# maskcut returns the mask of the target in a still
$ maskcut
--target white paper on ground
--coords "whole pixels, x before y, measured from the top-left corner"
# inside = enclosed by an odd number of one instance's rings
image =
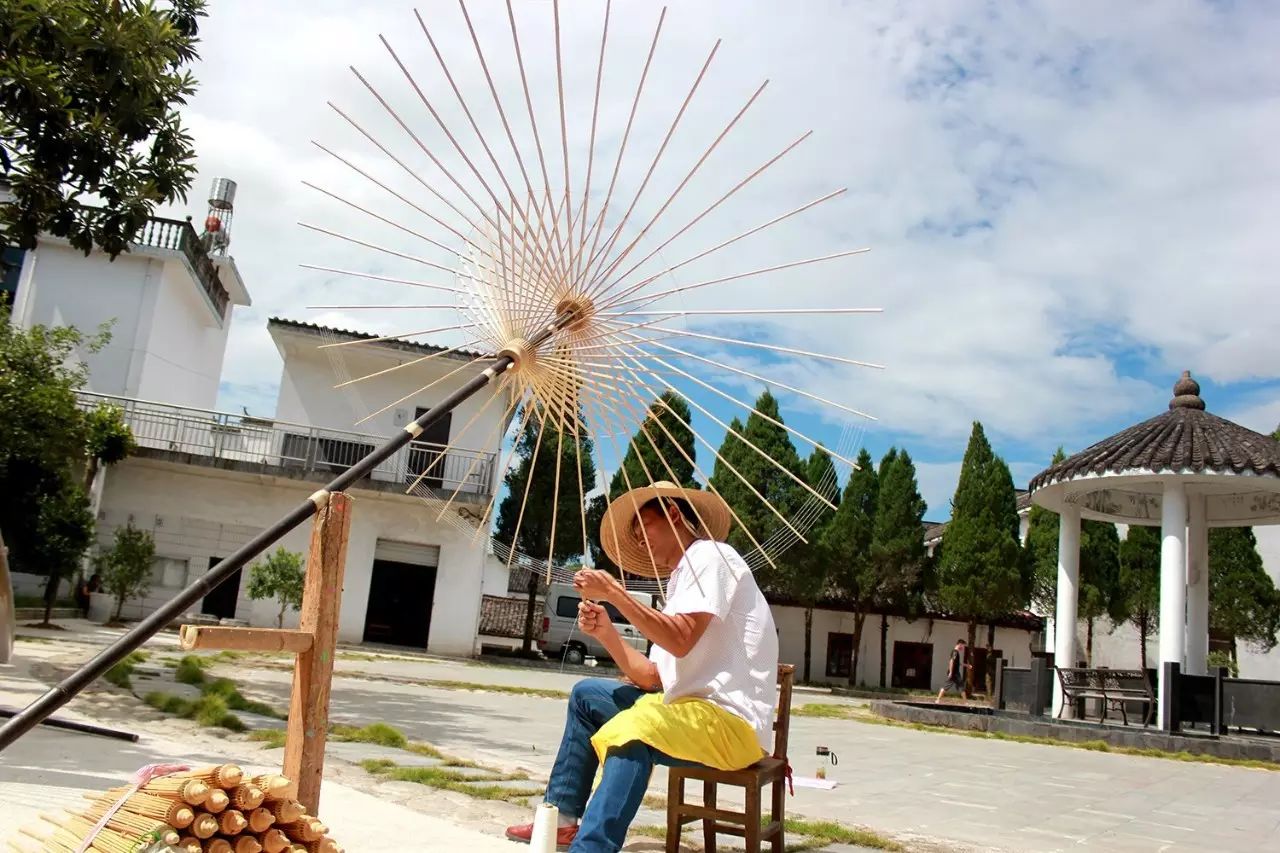
[[[833,780],[808,777],[794,776],[792,781],[795,788],[811,788],[823,790],[832,790],[839,784]]]

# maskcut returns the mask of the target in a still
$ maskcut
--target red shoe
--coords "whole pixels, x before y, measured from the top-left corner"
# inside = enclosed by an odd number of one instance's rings
[[[508,827],[506,831],[506,837],[511,840],[527,844],[531,842],[533,823]],[[557,828],[556,842],[558,851],[567,851],[575,837],[578,830],[578,825],[562,827]]]

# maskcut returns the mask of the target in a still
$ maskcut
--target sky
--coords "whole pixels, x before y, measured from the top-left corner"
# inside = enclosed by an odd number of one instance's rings
[[[893,445],[912,453],[931,521],[946,519],[971,425],[979,421],[1021,488],[1059,447],[1077,450],[1165,409],[1180,371],[1192,370],[1210,410],[1262,432],[1280,425],[1279,223],[1280,5],[1230,2],[934,3],[678,1],[669,4],[618,182],[619,198],[632,198],[706,55],[722,39],[629,227],[646,221],[762,82],[769,83],[641,245],[683,223],[807,130],[812,135],[700,224],[659,252],[655,264],[675,262],[837,189],[842,194],[662,279],[669,287],[863,247],[869,252],[691,291],[678,299],[680,309],[875,307],[883,313],[687,319],[684,329],[880,364],[877,369],[702,341],[691,349],[876,417],[871,422],[774,387],[787,423],[804,436],[852,456],[863,445],[877,458]],[[304,263],[424,279],[423,269],[299,226],[305,221],[448,265],[448,255],[303,185],[308,181],[439,240],[448,236],[311,143],[315,140],[437,214],[440,206],[327,105],[330,100],[425,176],[434,170],[349,69],[354,65],[452,169],[465,171],[379,39],[383,34],[471,157],[484,158],[408,2],[219,0],[203,26],[198,94],[183,112],[198,152],[199,174],[187,204],[170,208],[202,218],[204,193],[215,176],[239,182],[231,249],[255,304],[235,311],[219,399],[221,410],[274,413],[281,364],[265,328],[270,315],[380,333],[447,325],[449,312],[308,309],[317,303],[422,303],[423,294],[302,269]],[[636,0],[612,2],[596,149],[588,141],[604,4],[580,0],[561,3],[567,134],[560,146],[551,2],[515,0],[531,95],[554,173],[568,151],[572,185],[580,194],[589,154],[614,162],[661,6]],[[502,140],[502,129],[458,6],[441,0],[418,8],[486,138]],[[504,4],[471,0],[467,6],[525,154],[533,162]],[[695,427],[716,445],[737,406],[695,389]],[[765,384],[728,373],[713,383],[749,404]],[[597,164],[591,198],[599,200],[606,169]],[[493,162],[515,175],[508,147]]]

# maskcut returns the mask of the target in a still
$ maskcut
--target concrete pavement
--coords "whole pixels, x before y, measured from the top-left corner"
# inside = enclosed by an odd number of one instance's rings
[[[911,847],[1021,851],[1100,849],[1120,851],[1280,850],[1280,772],[1101,753],[1063,747],[1028,745],[841,720],[793,717],[790,752],[797,776],[813,776],[819,744],[836,752],[841,762],[827,773],[840,784],[830,792],[800,787],[788,802],[789,813],[870,827],[907,842]],[[339,658],[332,703],[334,721],[356,724],[385,722],[452,755],[545,778],[553,761],[565,714],[564,700],[495,692],[448,689],[419,682],[433,680],[568,690],[583,675],[611,674],[611,670],[548,671],[521,667],[503,668],[436,659],[390,659],[350,653]],[[329,775],[335,782],[496,838],[505,824],[527,815],[527,810],[510,804],[485,802],[408,783],[379,782],[351,765],[334,761]],[[236,667],[215,667],[215,674],[233,676],[247,695],[283,705],[291,675],[276,665],[249,668],[241,660]],[[138,714],[136,705],[89,694],[73,703],[97,719],[109,722]],[[183,721],[151,719],[145,728],[183,743],[192,727]],[[19,643],[19,651],[31,657],[51,656],[80,646]],[[0,668],[0,704],[21,704],[6,693],[15,687]],[[212,747],[217,750],[252,748],[233,738]],[[650,790],[665,794],[665,774],[658,773]],[[252,753],[265,765],[278,760],[272,753]],[[818,701],[814,695],[797,695],[796,704]],[[103,637],[75,640],[86,648]],[[648,812],[643,820],[655,824],[661,816]],[[171,640],[157,638],[161,648],[172,648]],[[823,702],[848,702],[824,695]]]

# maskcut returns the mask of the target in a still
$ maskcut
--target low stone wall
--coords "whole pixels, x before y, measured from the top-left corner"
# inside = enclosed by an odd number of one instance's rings
[[[1012,735],[1048,738],[1068,742],[1102,741],[1113,746],[1208,755],[1221,758],[1262,760],[1280,763],[1280,737],[1273,742],[1257,738],[1172,735],[1149,729],[1116,727],[1001,712],[980,706],[953,706],[881,700],[870,702],[870,711],[890,719],[963,730],[1002,733]]]

